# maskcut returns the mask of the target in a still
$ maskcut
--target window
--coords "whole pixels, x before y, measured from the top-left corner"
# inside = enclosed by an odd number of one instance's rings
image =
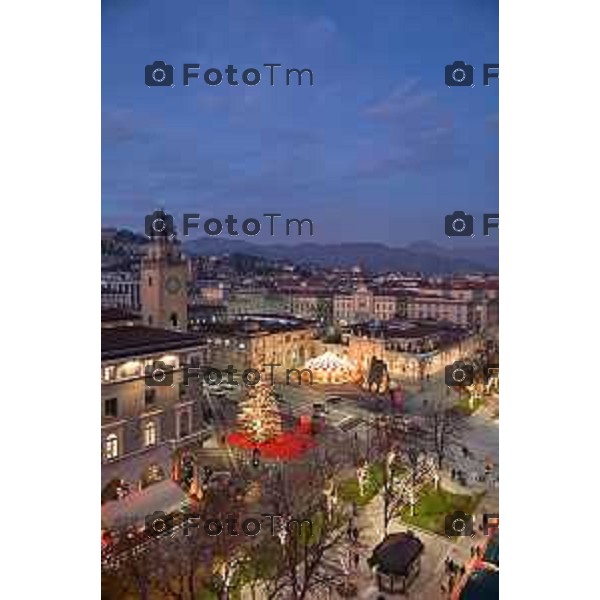
[[[178,317],[176,313],[172,313],[170,319],[172,326],[177,327],[178,325]]]
[[[152,285],[152,279],[150,276],[148,279],[148,286],[151,287]]]
[[[188,410],[184,410],[179,413],[179,437],[182,438],[188,436],[190,433],[190,413]]]
[[[147,470],[144,478],[147,485],[163,480],[165,477],[163,470],[159,465],[154,464],[150,466]]]
[[[117,409],[117,398],[109,398],[104,400],[104,417],[117,417],[118,410]]]
[[[114,432],[106,436],[105,443],[105,456],[106,460],[111,460],[117,458],[119,454],[119,448],[118,437]]]
[[[146,389],[145,392],[145,406],[147,407],[155,405],[156,399],[156,390],[154,389]]]
[[[148,421],[144,426],[144,445],[146,447],[155,445],[157,441],[157,429],[155,421]]]

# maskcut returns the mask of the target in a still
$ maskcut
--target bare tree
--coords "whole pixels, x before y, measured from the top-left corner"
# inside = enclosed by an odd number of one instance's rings
[[[132,596],[144,600],[149,600],[151,591],[156,583],[156,569],[159,562],[159,555],[156,542],[139,533],[134,525],[124,525],[114,529],[111,536],[111,540],[104,548],[102,554],[102,569],[101,574],[103,599],[118,600],[124,597]]]
[[[274,562],[264,586],[267,600],[281,597],[291,600],[304,600],[314,588],[320,585],[331,585],[336,579],[336,575],[331,573],[330,563],[335,550],[341,547],[347,534],[348,514],[336,500],[326,501],[322,491],[326,485],[326,475],[323,470],[317,471],[318,464],[309,465],[304,475],[312,477],[312,486],[302,486],[302,472],[296,472],[293,477],[284,469],[269,482],[268,499],[275,513],[282,516],[276,536],[267,538],[256,552],[264,552],[274,557]],[[280,545],[278,551],[273,551],[275,543]],[[303,495],[297,494],[300,489],[307,491]]]
[[[211,552],[201,534],[195,532],[189,535],[178,532],[174,537],[161,540],[159,544],[161,560],[156,572],[155,585],[165,599],[174,600],[194,600],[202,588],[208,587],[209,573],[208,568],[211,563]]]
[[[441,471],[444,467],[444,462],[453,446],[459,445],[459,438],[464,419],[454,408],[449,408],[442,405],[442,403],[435,403],[429,407],[425,420],[425,425],[427,432],[427,437],[431,450],[435,455],[438,469]]]

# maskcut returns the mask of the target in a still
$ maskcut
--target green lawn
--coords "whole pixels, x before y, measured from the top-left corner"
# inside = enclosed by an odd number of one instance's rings
[[[361,497],[357,476],[341,481],[338,487],[338,497],[343,501],[350,503],[355,502],[357,506],[364,506],[370,502],[377,494],[383,485],[384,478],[383,463],[376,463],[370,466],[368,479],[365,488],[365,493]]]
[[[359,486],[357,477],[352,477],[340,482],[338,488],[338,496],[342,501],[350,503],[355,502],[357,506],[361,507],[367,505],[377,494],[383,486],[384,482],[384,462],[379,462],[371,465],[369,472],[369,478],[365,488],[365,493],[361,497],[359,493]],[[399,480],[406,472],[406,468],[402,466],[398,466],[393,469],[395,481]]]
[[[454,408],[466,416],[470,415],[485,403],[485,399],[473,400],[472,406],[470,402],[468,393],[465,394],[461,393],[461,396],[454,405]]]
[[[410,506],[405,507],[401,513],[402,521],[444,536],[445,517],[456,511],[462,511],[468,514],[472,514],[484,494],[480,493],[475,495],[457,495],[442,489],[436,490],[430,485],[423,490],[415,507],[415,516],[410,516]]]

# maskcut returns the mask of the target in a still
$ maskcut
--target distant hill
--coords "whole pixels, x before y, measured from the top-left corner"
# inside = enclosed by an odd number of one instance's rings
[[[452,249],[448,250],[428,242],[417,242],[405,248],[392,248],[380,243],[353,243],[325,244],[307,243],[295,245],[265,245],[239,240],[206,237],[189,240],[183,243],[184,251],[189,255],[220,255],[238,253],[274,260],[283,260],[298,264],[313,265],[319,267],[334,267],[349,268],[358,264],[371,271],[396,271],[434,273],[498,272],[498,253],[497,248]]]
[[[494,272],[498,272],[499,266],[499,253],[498,246],[479,246],[471,244],[466,244],[464,248],[445,248],[430,242],[416,242],[407,246],[408,250],[419,253],[433,254],[447,257],[464,259],[484,265]]]

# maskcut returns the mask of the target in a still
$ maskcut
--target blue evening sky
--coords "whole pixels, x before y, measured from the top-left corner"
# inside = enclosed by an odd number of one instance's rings
[[[473,213],[481,224],[481,214],[498,210],[498,79],[482,86],[482,64],[498,62],[498,1],[492,0],[102,0],[102,224],[142,230],[144,215],[162,205],[180,221],[182,212],[198,212],[204,217],[259,217],[265,212],[280,212],[286,217],[313,218],[317,242],[376,241],[398,247],[420,239],[447,244],[443,229],[444,215],[458,209]],[[199,62],[202,68],[236,66],[240,85],[207,86],[201,79],[182,86],[182,63]],[[460,59],[475,66],[474,88],[448,88],[444,81],[444,65]],[[160,59],[175,66],[174,88],[148,88],[144,82],[144,66]],[[315,85],[285,86],[284,68],[311,68]],[[263,80],[255,87],[240,83],[243,68],[259,67]],[[270,86],[266,62],[282,63],[274,88]],[[253,241],[286,241],[261,235]]]

